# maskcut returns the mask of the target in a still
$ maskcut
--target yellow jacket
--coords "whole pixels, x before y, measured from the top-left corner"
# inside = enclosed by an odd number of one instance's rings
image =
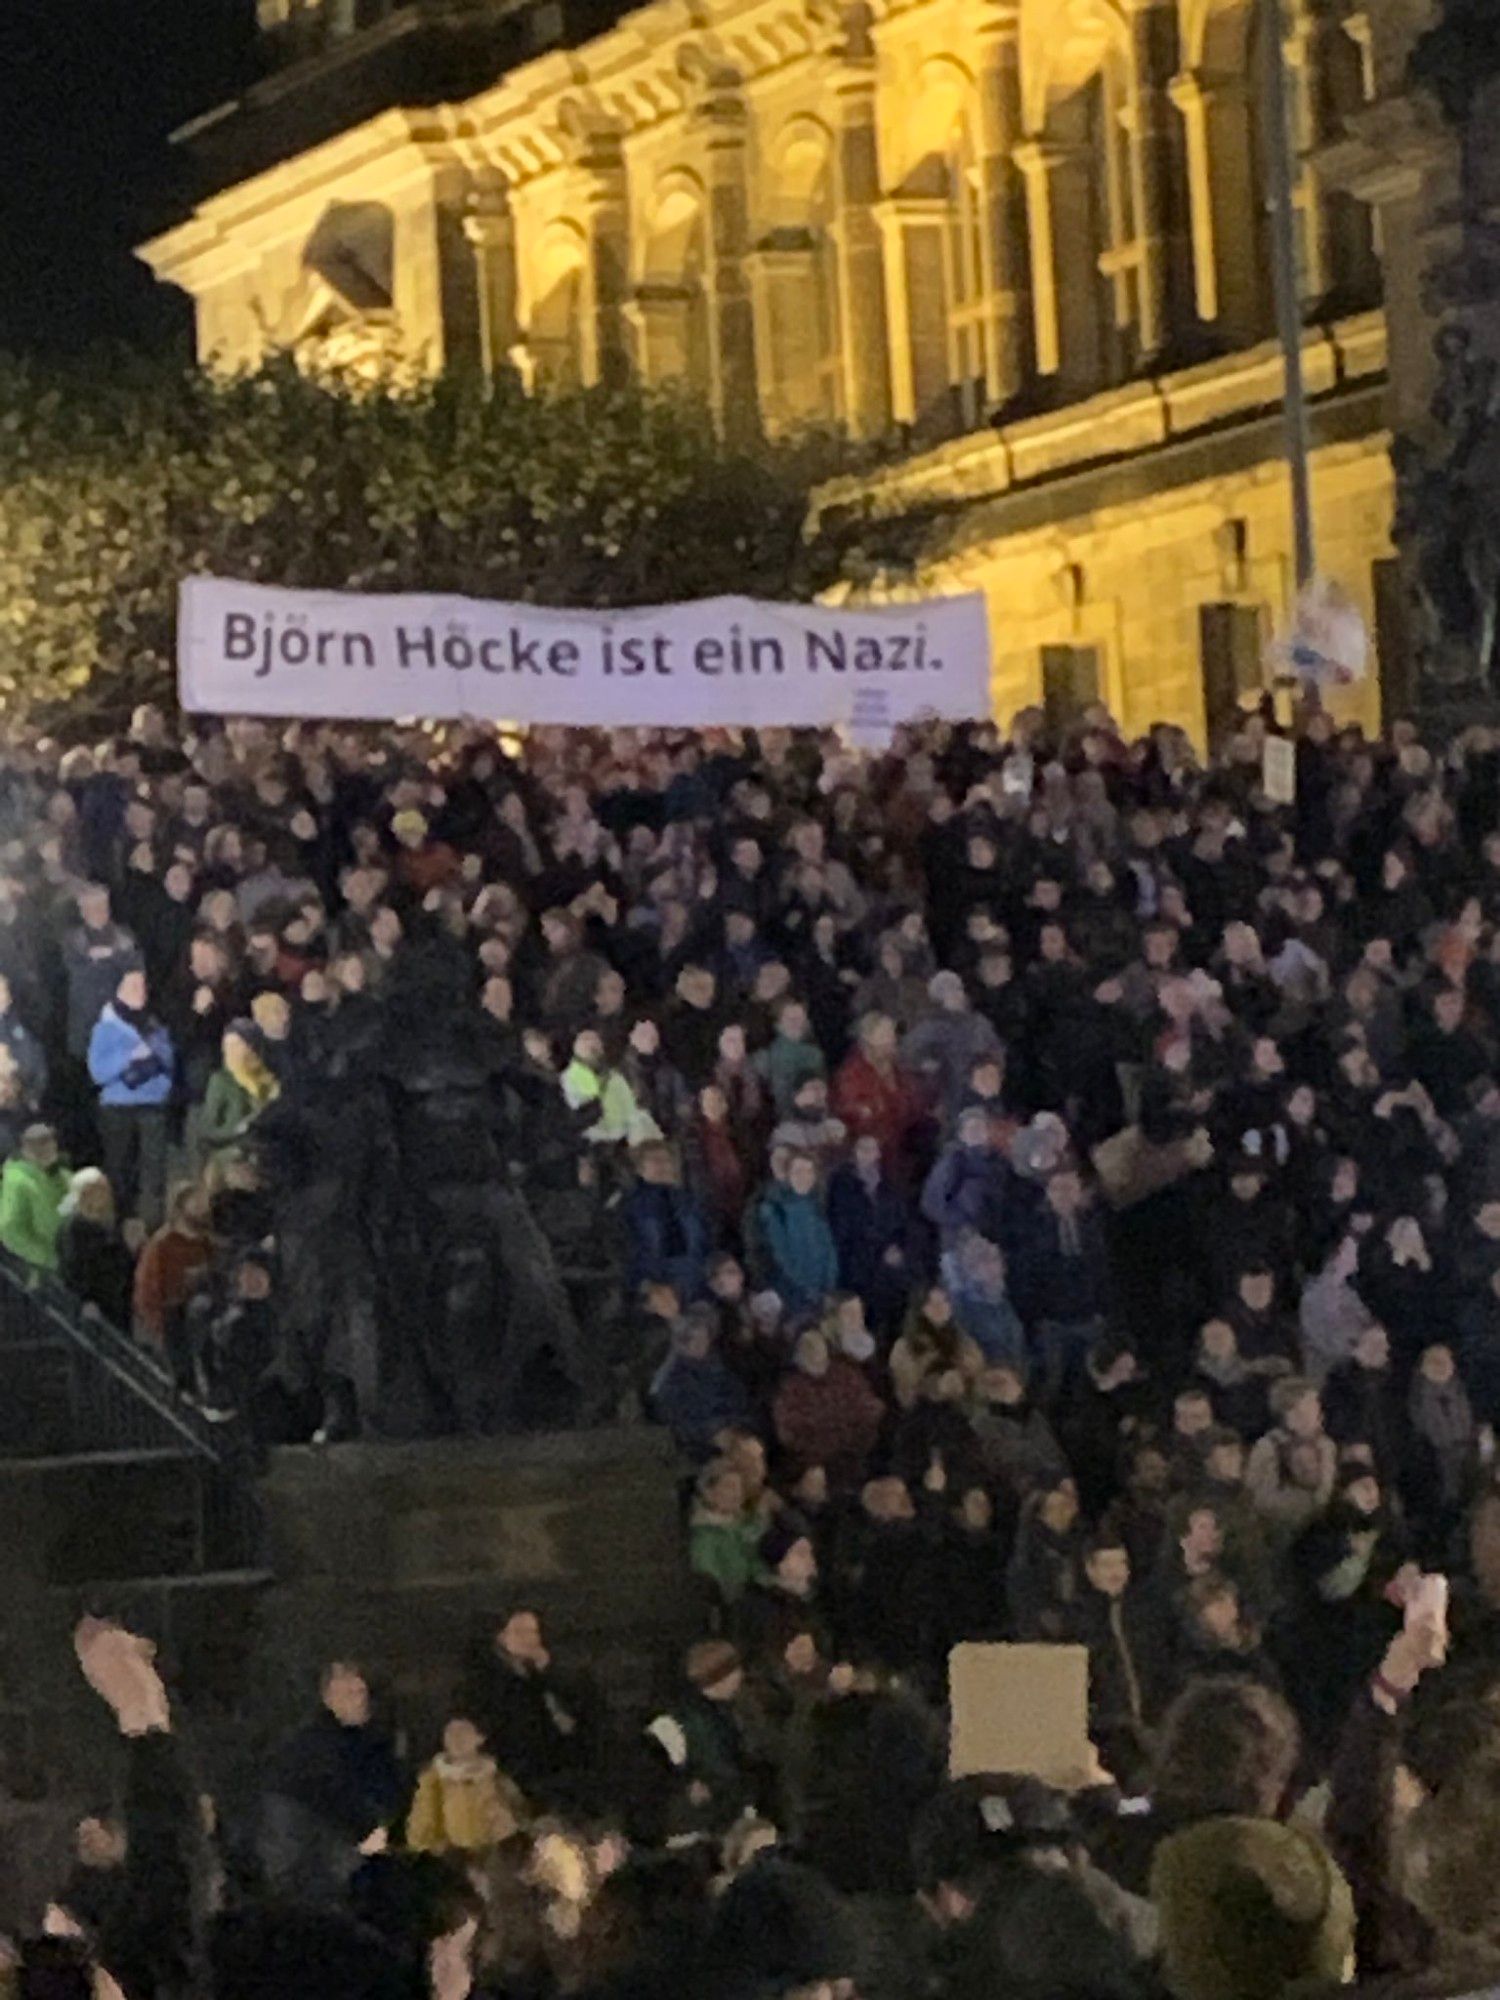
[[[493,1758],[483,1754],[460,1763],[440,1753],[421,1773],[406,1827],[406,1845],[414,1851],[440,1852],[450,1850],[473,1852],[495,1847],[515,1833],[529,1816],[526,1804],[516,1787],[499,1770]]]

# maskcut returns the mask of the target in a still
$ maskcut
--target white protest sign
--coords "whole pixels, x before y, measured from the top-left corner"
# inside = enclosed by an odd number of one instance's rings
[[[1290,739],[1278,736],[1267,736],[1263,745],[1262,784],[1267,798],[1275,804],[1289,806],[1296,803],[1296,759],[1295,746]]]
[[[989,713],[989,647],[985,599],[978,593],[872,609],[774,604],[733,597],[622,611],[559,610],[456,597],[301,591],[195,577],[180,589],[178,651],[180,700],[188,711],[329,719],[425,718],[614,727],[872,724],[885,731],[929,713],[960,720]]]
[[[1363,679],[1368,669],[1369,634],[1362,612],[1341,586],[1325,578],[1316,578],[1300,592],[1293,611],[1290,629],[1271,649],[1272,665],[1280,674],[1326,687],[1348,685]]]

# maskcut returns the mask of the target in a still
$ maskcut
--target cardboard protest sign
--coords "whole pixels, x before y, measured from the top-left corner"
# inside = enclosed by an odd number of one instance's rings
[[[1092,1764],[1088,1727],[1088,1657],[1085,1647],[1070,1645],[965,1642],[954,1649],[948,1662],[951,1724],[949,1771],[954,1778],[985,1773],[1030,1774],[1054,1785],[1075,1785]]]

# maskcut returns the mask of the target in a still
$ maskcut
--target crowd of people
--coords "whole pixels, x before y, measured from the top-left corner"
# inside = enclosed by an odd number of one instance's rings
[[[175,1971],[129,1921],[71,1919],[133,1997],[191,1991],[226,1936],[248,1956],[212,1973],[217,2000],[280,1938],[361,1940],[391,1977],[473,1979],[493,1993],[1122,1996],[1257,2000],[1347,1975],[1492,1981],[1500,1571],[1500,735],[1477,729],[1438,755],[1402,725],[1378,743],[1314,710],[1297,725],[1295,804],[1266,795],[1259,712],[1206,765],[1171,727],[1129,744],[1099,708],[1069,726],[926,723],[876,755],[809,733],[450,733],[167,723],[154,709],[97,750],[14,742],[0,777],[0,1246],[148,1345],[175,1392],[263,1440],[504,1431],[538,1418],[657,1420],[676,1440],[702,1634],[642,1730],[557,1673],[530,1614],[506,1621],[462,1687],[433,1763],[406,1771],[379,1732],[357,1667],[331,1667],[317,1719],[270,1774],[253,1836],[219,1842],[216,1900],[151,1927],[185,1954]],[[944,1782],[946,1663],[955,1644],[1001,1638],[1086,1648],[1094,1764],[1066,1790],[1014,1775]],[[154,1719],[127,1735],[144,1829],[107,1842],[117,1886],[157,1844],[179,1768],[155,1669],[126,1634],[89,1629],[80,1658],[112,1706],[128,1684]],[[152,1863],[167,1894],[193,1871]]]

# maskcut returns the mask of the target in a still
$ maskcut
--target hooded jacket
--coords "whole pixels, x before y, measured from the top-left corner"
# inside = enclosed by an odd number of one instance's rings
[[[792,1309],[814,1307],[839,1285],[838,1255],[822,1205],[815,1194],[799,1194],[787,1184],[778,1184],[769,1190],[758,1206],[760,1239],[769,1262],[771,1282]]]
[[[667,1358],[651,1383],[650,1400],[657,1418],[668,1427],[680,1448],[699,1458],[709,1453],[714,1437],[722,1430],[747,1425],[753,1412],[743,1383],[715,1351],[698,1358],[676,1351]]]
[[[759,1551],[764,1525],[759,1518],[742,1515],[729,1517],[699,1503],[690,1518],[688,1542],[689,1564],[694,1573],[709,1580],[725,1606],[737,1604],[751,1584],[764,1573]]]
[[[968,1145],[955,1141],[944,1149],[928,1175],[921,1194],[922,1213],[938,1230],[946,1246],[967,1230],[973,1230],[993,1241],[1001,1241],[1011,1174],[1002,1156],[986,1145]]]
[[[826,1063],[820,1048],[812,1041],[795,1041],[778,1034],[756,1058],[756,1068],[769,1087],[778,1118],[786,1118],[791,1112],[797,1092],[803,1083],[826,1075]]]

